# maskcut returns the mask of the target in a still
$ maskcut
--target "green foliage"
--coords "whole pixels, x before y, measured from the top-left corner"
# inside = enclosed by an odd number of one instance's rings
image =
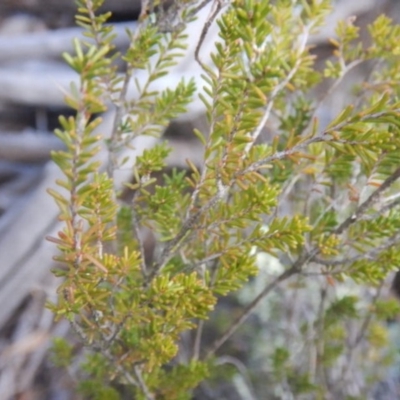
[[[204,90],[199,95],[204,104],[209,124],[208,132],[195,131],[205,147],[203,164],[197,167],[188,159],[188,171],[175,171],[159,180],[159,173],[165,169],[169,147],[159,143],[131,160],[123,154],[143,135],[158,137],[171,120],[184,113],[198,89],[192,79],[183,79],[173,88],[158,90],[157,85],[186,52],[186,28],[204,3],[193,1],[177,1],[168,9],[151,1],[135,32],[128,32],[131,43],[125,54],[114,53],[112,25],[104,25],[110,14],[96,15],[102,1],[79,1],[78,23],[84,27],[90,42],[75,40],[75,54],[63,56],[80,77],[80,84],[72,86],[66,101],[76,112],[76,117],[60,118],[61,127],[56,133],[67,149],[53,153],[53,158],[64,174],[57,191],[48,190],[58,204],[63,228],[52,241],[60,248],[57,260],[63,264],[55,273],[63,278],[57,303],[49,306],[59,318],[65,317],[90,351],[83,368],[88,378],[79,385],[86,398],[107,399],[120,398],[118,388],[123,387],[136,399],[190,399],[192,390],[213,372],[214,355],[264,299],[280,285],[290,282],[289,293],[311,293],[303,299],[314,313],[285,346],[277,340],[267,349],[273,396],[314,395],[321,399],[332,390],[328,380],[349,372],[344,359],[363,366],[372,360],[360,345],[367,343],[378,352],[389,343],[381,320],[392,316],[399,310],[391,303],[384,304],[376,295],[366,306],[359,293],[340,295],[334,291],[349,282],[379,286],[389,271],[400,266],[399,203],[396,199],[400,174],[400,108],[398,83],[400,76],[398,26],[381,16],[369,28],[371,44],[363,47],[358,41],[358,30],[350,19],[337,25],[334,56],[319,73],[306,41],[323,23],[330,1],[276,1],[234,0],[218,16],[219,37],[209,65],[196,58],[203,72]],[[200,348],[204,320],[208,319],[219,297],[240,288],[261,269],[257,257],[262,254],[280,261],[281,272],[271,276],[222,335],[207,349]],[[321,104],[308,100],[307,92],[328,77],[337,85],[356,64],[373,60],[379,66],[356,91],[354,99],[325,127],[319,127],[318,118]],[[124,182],[133,194],[130,203],[122,202],[114,174],[120,168],[131,169],[132,182]],[[114,110],[113,130],[108,138],[98,133],[102,119],[96,115],[108,109]],[[152,260],[146,260],[142,231],[145,226],[152,234],[157,245]],[[194,342],[186,357],[181,357],[182,337],[194,330]],[[55,343],[55,353],[71,361],[71,349],[60,340]],[[352,394],[341,384],[331,396],[344,399]],[[269,328],[280,337],[283,312]],[[124,61],[127,70],[120,75],[113,62],[118,58]],[[260,140],[266,128],[273,130],[272,140]],[[137,97],[127,98],[128,86],[136,87]],[[98,160],[107,145],[107,166]],[[344,340],[356,327],[356,333],[349,341]],[[305,346],[301,357],[295,346]]]
[[[68,367],[71,363],[73,359],[73,353],[72,355],[73,350],[72,346],[63,339],[61,338],[54,338],[52,348],[53,354],[52,361],[56,367]]]

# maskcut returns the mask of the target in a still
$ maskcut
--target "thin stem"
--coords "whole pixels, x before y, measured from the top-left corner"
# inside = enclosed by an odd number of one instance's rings
[[[294,66],[288,73],[284,80],[277,85],[272,91],[269,95],[269,100],[262,117],[258,125],[255,130],[251,133],[252,141],[246,145],[245,153],[247,154],[264,128],[267,122],[270,117],[276,98],[279,94],[287,85],[297,72],[302,63],[301,55],[306,48],[307,42],[312,25],[305,28],[305,32],[303,34],[298,50],[298,58]]]
[[[199,11],[203,8],[209,3],[213,0],[204,0],[200,3],[190,11],[190,15],[196,16]]]
[[[119,125],[121,122],[125,112],[125,108],[123,105],[126,100],[126,96],[128,91],[130,81],[132,76],[132,72],[129,66],[124,76],[124,80],[121,88],[118,101],[114,103],[116,107],[111,134],[111,144],[109,154],[109,158],[108,173],[110,177],[113,176],[114,165],[114,161],[113,157],[115,156],[113,152],[115,149],[118,141]]]
[[[350,216],[331,233],[338,235],[343,233],[347,228],[358,220],[368,209],[371,206],[376,202],[377,202],[382,192],[389,188],[400,176],[400,167],[394,171],[392,175],[391,175],[381,184],[379,188],[372,193],[357,209],[355,213]]]
[[[73,330],[81,339],[84,345],[89,348],[96,352],[100,352],[117,370],[117,371],[121,373],[127,381],[130,384],[134,386],[138,386],[142,388],[139,382],[135,380],[133,376],[122,366],[115,359],[107,349],[103,348],[99,345],[91,343],[84,331],[76,321],[72,320],[70,323]],[[154,400],[154,397],[148,397],[147,400]]]
[[[227,341],[246,320],[263,299],[283,281],[298,273],[298,269],[293,266],[291,268],[285,271],[273,280],[270,284],[266,286],[256,298],[246,307],[242,313],[231,325],[222,335],[222,336],[213,343],[210,348],[206,354],[205,359],[206,359],[214,355],[219,348]]]
[[[201,342],[204,325],[204,320],[200,320],[198,323],[196,331],[193,349],[193,354],[192,359],[194,360],[198,360],[200,355]]]
[[[167,264],[179,248],[184,240],[190,236],[195,230],[195,225],[201,216],[205,213],[221,200],[224,197],[228,187],[222,187],[216,195],[206,204],[198,211],[194,214],[189,217],[184,223],[179,232],[166,246],[163,251],[159,259],[160,260],[155,266],[149,277],[149,280],[152,280]]]
[[[140,258],[141,258],[140,263],[141,272],[145,283],[146,282],[147,276],[147,270],[145,256],[145,250],[143,241],[139,226],[140,224],[139,216],[136,210],[137,206],[136,201],[140,191],[140,188],[137,188],[134,194],[131,202],[132,220],[132,231],[137,243],[139,248]],[[146,179],[142,178],[143,182]]]
[[[324,385],[329,391],[329,387],[328,380],[326,376],[326,368],[323,364],[322,360],[324,353],[325,348],[324,345],[325,344],[324,339],[325,322],[324,319],[325,306],[327,299],[327,285],[324,286],[326,287],[322,287],[321,290],[320,302],[317,316],[316,333],[316,361],[315,365],[320,367],[318,372],[318,367],[315,372],[317,375],[319,371],[320,378]]]
[[[305,251],[299,257],[290,269],[287,270],[276,278],[275,280],[265,287],[263,291],[247,306],[241,315],[237,318],[223,335],[213,343],[206,355],[207,358],[213,355],[236,331],[247,319],[251,313],[264,298],[281,282],[287,279],[293,275],[300,272],[302,267],[308,262],[314,259],[318,255],[320,251],[317,247],[309,251]],[[354,214],[346,220],[334,230],[334,233],[338,235],[342,233],[353,223],[378,199],[380,194],[394,183],[400,176],[400,167],[390,176],[384,182],[365,202],[360,205],[355,214]]]
[[[221,0],[216,0],[214,10],[212,10],[210,15],[206,21],[200,34],[200,37],[195,50],[195,59],[204,71],[206,68],[202,61],[200,59],[199,54],[201,47],[204,42],[206,36],[212,24],[219,12],[222,8]],[[205,0],[205,1],[201,3],[202,7],[204,7],[209,1]]]
[[[349,373],[351,369],[352,363],[354,358],[354,354],[356,349],[361,343],[366,334],[367,330],[371,323],[373,315],[374,313],[368,312],[362,323],[353,343],[350,344],[348,348],[347,361],[341,375],[342,376],[341,380],[346,381],[349,377]],[[380,296],[384,283],[384,281],[382,281],[375,294],[371,302],[371,306],[376,303]]]
[[[133,369],[138,385],[146,399],[147,400],[155,400],[155,396],[151,393],[144,380],[142,374],[141,370],[139,366],[135,366]]]

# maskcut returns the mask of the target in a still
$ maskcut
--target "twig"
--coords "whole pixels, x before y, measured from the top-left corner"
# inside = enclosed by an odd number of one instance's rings
[[[372,319],[373,312],[368,312],[366,318],[365,318],[353,343],[353,348],[357,347],[361,342]],[[384,281],[382,281],[377,290],[371,302],[371,304],[375,304],[379,298],[384,284]]]
[[[132,231],[138,244],[141,261],[140,259],[140,265],[142,276],[145,283],[147,276],[147,270],[145,256],[145,250],[143,241],[139,226],[139,222],[140,223],[138,214],[136,210],[135,203],[137,197],[138,197],[140,191],[139,187],[134,194],[131,202],[132,220]],[[146,179],[142,177],[142,181]]]
[[[213,0],[204,0],[200,3],[190,11],[190,14],[194,16],[203,8],[209,3]]]
[[[360,219],[365,220],[372,220],[383,215],[385,213],[391,210],[397,206],[400,205],[400,197],[392,202],[383,206],[379,211],[372,215],[365,215],[360,218]],[[391,196],[383,201],[386,201],[384,202],[390,201],[395,197],[399,197],[400,195],[400,194],[395,194],[397,195]]]
[[[296,153],[314,143],[322,142],[326,142],[333,141],[333,139],[328,139],[322,135],[308,139],[292,147],[292,148],[277,152],[272,155],[260,160],[255,161],[255,162],[250,164],[249,166],[235,174],[235,179],[246,174],[260,170],[264,166],[274,161],[278,161]]]
[[[276,288],[278,284],[294,275],[300,271],[294,266],[292,266],[277,277],[261,291],[261,293],[244,309],[242,313],[221,336],[213,343],[208,351],[205,356],[205,360],[213,355],[214,355],[217,350],[232,336],[241,325],[245,322],[252,312],[258,305],[270,292]]]
[[[340,236],[347,228],[358,220],[367,210],[370,206],[377,202],[382,192],[389,188],[400,176],[400,167],[394,171],[392,175],[391,175],[364,201],[357,209],[355,213],[350,216],[331,233]]]
[[[360,345],[362,340],[365,336],[368,328],[372,320],[373,313],[368,312],[362,323],[360,328],[353,343],[349,345],[347,357],[347,361],[344,369],[341,375],[342,376],[341,380],[344,381],[348,378],[349,371],[350,371],[354,354],[355,349]],[[371,305],[375,304],[379,298],[385,281],[382,281],[371,301]]]
[[[254,144],[256,140],[259,136],[262,130],[265,126],[269,118],[277,96],[287,85],[296,73],[301,65],[302,61],[301,54],[304,52],[312,25],[306,27],[300,45],[298,49],[298,58],[294,66],[288,73],[284,80],[277,85],[272,91],[267,105],[263,115],[257,127],[251,134],[252,141],[247,144],[245,150],[246,154]]]
[[[192,358],[193,360],[197,360],[199,359],[201,344],[201,339],[203,331],[204,325],[204,320],[199,320],[196,331],[193,349],[193,354]]]
[[[147,277],[147,270],[145,256],[145,250],[143,241],[139,227],[139,219],[136,211],[134,207],[132,207],[132,231],[133,231],[138,244],[140,255],[140,266],[142,275],[144,279],[145,281]]]
[[[112,177],[114,169],[114,159],[115,155],[113,151],[116,147],[118,141],[119,125],[121,123],[125,110],[123,105],[126,100],[128,90],[130,81],[132,76],[132,72],[129,66],[124,76],[123,84],[121,88],[119,98],[117,102],[113,102],[116,108],[111,133],[111,142],[109,154],[109,162],[107,167],[109,176]],[[110,95],[111,98],[111,92]]]
[[[347,74],[364,61],[365,60],[356,60],[351,63],[347,65],[345,70],[343,71],[338,79],[336,79],[329,89],[323,94],[322,98],[319,99],[318,103],[315,108],[314,111],[312,118],[310,118],[310,121],[313,121],[316,116],[317,116],[318,112],[321,108],[328,97],[333,94],[333,93],[339,86],[343,81]]]
[[[118,362],[114,358],[107,349],[102,348],[101,346],[94,343],[91,343],[84,331],[76,321],[72,320],[70,323],[73,330],[81,339],[84,345],[89,348],[97,352],[100,352],[117,370],[117,371],[121,373],[130,384],[134,386],[139,386],[143,390],[142,386],[141,386],[140,382],[136,381],[132,375]],[[153,397],[148,397],[147,400],[153,400]],[[136,369],[139,366],[135,366]],[[144,395],[146,393],[143,391]]]
[[[195,50],[195,59],[204,71],[206,68],[202,61],[200,59],[199,54],[201,47],[210,28],[217,15],[222,8],[222,4],[221,0],[216,0],[214,4],[216,5],[214,10],[212,10],[210,15],[209,17],[205,23],[202,30],[200,34],[200,37]],[[209,1],[205,0],[202,4],[204,3],[203,8]]]
[[[243,379],[246,386],[246,391],[247,396],[244,397],[248,400],[255,400],[254,393],[253,395],[254,390],[249,374],[245,365],[238,359],[234,357],[230,356],[223,356],[219,358],[215,361],[215,365],[219,365],[230,364],[234,366],[236,368],[240,375]]]
[[[325,306],[327,298],[327,284],[321,288],[321,295],[319,307],[317,316],[316,331],[316,360],[315,367],[319,366],[319,371],[317,367],[316,374],[320,372],[321,382],[322,380],[329,393],[329,387],[328,380],[326,376],[326,367],[321,363],[324,352],[324,328],[325,330],[324,318],[323,318],[325,310]]]
[[[142,374],[141,370],[139,366],[135,366],[133,369],[137,382],[142,392],[146,399],[147,400],[154,400],[155,398],[153,394],[151,393],[144,380]]]
[[[184,239],[189,237],[193,232],[195,225],[199,219],[203,214],[209,210],[216,204],[224,197],[228,188],[223,186],[218,192],[212,199],[199,210],[195,213],[190,216],[186,220],[183,224],[179,232],[166,246],[160,255],[158,263],[156,263],[148,279],[152,280],[166,265],[182,243]]]
[[[271,283],[267,285],[255,299],[245,308],[241,314],[222,335],[222,336],[213,343],[204,358],[209,358],[227,341],[246,320],[252,312],[264,298],[282,282],[294,275],[299,274],[304,265],[317,255],[319,250],[317,248],[310,251],[304,251],[289,269],[285,270],[282,274],[278,275]]]
[[[278,152],[253,163],[243,170],[238,172],[235,176],[235,178],[248,174],[248,173],[257,171],[271,162],[281,160],[289,156],[297,153],[312,144],[322,142],[328,143],[329,142],[353,144],[357,144],[357,142],[341,141],[331,136],[331,133],[341,129],[350,123],[348,118],[340,123],[325,130],[316,136],[305,140],[296,145],[291,148]],[[393,115],[393,113],[400,113],[400,108],[390,110],[389,114],[387,111],[364,115],[360,115],[359,122],[379,118],[388,114]]]

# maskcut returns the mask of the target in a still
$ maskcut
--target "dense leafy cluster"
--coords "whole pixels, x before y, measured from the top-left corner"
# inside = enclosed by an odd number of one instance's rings
[[[387,272],[400,266],[398,179],[400,175],[400,108],[398,79],[400,75],[398,29],[387,17],[379,17],[369,28],[371,44],[362,47],[352,20],[338,24],[334,55],[321,73],[314,68],[315,59],[308,46],[309,38],[323,23],[331,1],[233,0],[226,6],[217,0],[200,37],[199,48],[214,18],[220,30],[210,63],[195,55],[203,73],[204,88],[197,94],[194,80],[182,79],[176,87],[158,90],[157,85],[186,51],[186,27],[207,2],[177,1],[169,8],[151,3],[134,32],[129,32],[131,44],[124,56],[114,52],[112,26],[106,25],[109,14],[95,15],[103,1],[79,1],[78,21],[85,29],[89,41],[75,41],[75,54],[64,57],[80,77],[80,84],[73,86],[66,102],[77,111],[75,117],[60,119],[61,129],[56,132],[67,147],[52,156],[65,175],[58,191],[50,191],[60,208],[60,219],[65,227],[52,239],[61,251],[57,259],[64,265],[55,272],[63,278],[58,303],[50,306],[59,317],[67,317],[85,345],[93,351],[84,364],[89,378],[80,385],[83,394],[97,398],[118,398],[117,386],[123,384],[139,399],[188,399],[192,389],[210,374],[216,351],[229,339],[267,295],[271,295],[270,318],[279,307],[279,298],[274,291],[283,281],[293,282],[293,292],[315,293],[304,300],[314,311],[295,333],[288,331],[288,343],[272,342],[266,352],[272,396],[307,393],[322,397],[328,392],[340,399],[352,394],[348,381],[333,390],[335,383],[352,373],[342,366],[351,359],[357,367],[370,361],[361,349],[368,343],[376,348],[387,345],[380,317],[391,317],[398,308],[373,296],[373,307],[360,301],[356,293],[340,295],[338,288],[348,280],[380,286]],[[131,160],[126,151],[143,135],[160,135],[171,120],[183,113],[196,94],[203,100],[209,124],[208,132],[195,131],[205,148],[203,165],[197,167],[188,159],[188,171],[174,172],[160,181],[155,178],[163,169],[170,149],[161,142]],[[240,288],[273,260],[278,264],[278,272],[271,273],[256,294],[207,350],[200,345],[205,322],[220,296]],[[309,100],[308,92],[325,78],[332,79],[333,89],[357,64],[370,62],[373,69],[366,81],[356,89],[348,105],[324,127],[318,123],[322,101]],[[119,199],[122,188],[115,185],[115,170],[130,168],[132,181],[124,183],[133,193],[129,204]],[[145,259],[142,229],[150,230],[158,245],[152,259]],[[196,328],[190,355],[177,358],[183,335]],[[101,113],[108,109],[114,112],[112,133],[101,132]],[[285,327],[282,312],[271,328],[271,335]],[[70,359],[69,346],[57,341],[57,351]],[[120,74],[113,61],[123,59],[126,69]],[[356,337],[344,340],[356,325]],[[128,97],[130,86],[135,87],[136,97]],[[300,342],[304,350],[300,356],[295,348]],[[136,77],[145,70],[145,80]],[[368,390],[368,380],[364,382],[363,390]]]

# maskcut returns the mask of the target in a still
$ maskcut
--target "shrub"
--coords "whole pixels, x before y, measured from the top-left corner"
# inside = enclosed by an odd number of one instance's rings
[[[400,173],[399,28],[383,15],[369,26],[370,44],[361,46],[353,20],[339,23],[333,43],[334,55],[319,72],[307,40],[322,24],[330,6],[330,1],[233,0],[227,5],[215,0],[196,47],[195,58],[202,71],[202,85],[197,87],[194,80],[182,78],[176,86],[160,89],[169,72],[187,50],[186,29],[209,2],[177,0],[169,8],[149,1],[124,55],[114,51],[112,25],[105,24],[110,14],[95,15],[103,0],[80,0],[77,20],[92,41],[75,41],[75,55],[65,55],[66,62],[80,75],[79,85],[73,85],[66,101],[76,112],[75,118],[60,118],[61,129],[56,132],[67,148],[52,155],[65,176],[58,191],[49,190],[59,206],[63,228],[53,240],[59,248],[57,275],[63,277],[58,302],[50,306],[58,317],[67,318],[89,352],[83,367],[86,376],[79,388],[87,398],[120,398],[122,385],[136,399],[190,399],[194,388],[207,378],[218,375],[218,365],[226,361],[239,368],[239,363],[218,357],[218,351],[257,309],[259,330],[250,333],[253,343],[246,357],[259,367],[252,370],[253,386],[266,398],[311,398],[367,396],[380,376],[379,363],[394,361],[384,350],[388,343],[385,319],[397,313],[397,305],[379,298],[386,274],[400,265],[400,215],[398,194]],[[170,150],[162,141],[135,157],[125,157],[126,151],[145,135],[159,136],[170,121],[182,114],[197,95],[203,101],[209,130],[193,132],[204,145],[204,160],[200,167],[188,160],[188,171],[175,171],[156,181]],[[334,89],[355,65],[368,62],[375,68],[356,90],[348,105],[325,126],[318,123],[322,102],[311,98],[310,91],[326,78]],[[211,313],[220,298],[243,287],[251,279],[238,296],[243,307],[219,323],[225,328],[211,344],[202,340]],[[209,63],[198,54],[215,19],[220,33]],[[129,170],[131,179],[124,186],[133,192],[131,202],[122,202],[114,174],[121,169]],[[145,259],[142,231],[144,227],[152,232],[157,244],[152,260]],[[105,110],[114,110],[111,136],[98,129]],[[58,340],[56,350],[72,358],[71,347]],[[106,162],[98,161],[105,143],[108,154]],[[117,71],[116,59],[125,62],[124,73]],[[135,84],[137,96],[133,99],[126,95]]]

